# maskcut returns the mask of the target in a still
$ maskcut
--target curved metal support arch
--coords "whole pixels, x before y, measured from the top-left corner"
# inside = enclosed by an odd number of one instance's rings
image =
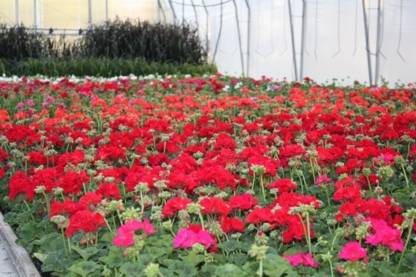
[[[366,46],[367,56],[368,69],[369,77],[369,85],[372,85],[373,83],[372,77],[371,58],[370,48],[369,41],[369,28],[367,18],[367,14],[366,3],[365,5],[366,0],[362,0],[363,6],[364,27],[365,29]]]
[[[248,0],[245,0],[246,5],[248,10],[248,19],[247,34],[248,32],[247,39],[247,57],[246,68],[246,72],[247,76],[249,76],[250,68],[250,50],[251,34],[250,30],[251,22],[251,10]]]
[[[204,4],[204,8],[206,15],[206,48],[208,54],[209,52],[209,13],[204,0],[202,0],[203,6]]]
[[[242,70],[242,76],[245,77],[244,63],[242,47],[241,39],[240,24],[239,26],[238,10],[237,5],[235,1],[236,0],[233,0],[233,1],[235,8],[235,12],[236,20],[238,35],[239,45],[240,51],[240,55]]]
[[[215,59],[218,48],[219,43],[222,31],[223,19],[223,0],[221,0],[221,6],[220,4],[221,9],[220,16],[220,27],[218,35],[214,52],[212,62],[213,64],[215,61]]]
[[[288,8],[289,13],[290,25],[291,33],[292,47],[293,61],[295,77],[295,80],[298,81],[298,74],[297,65],[296,52],[294,35],[293,18],[291,3],[291,0],[288,0],[288,4],[289,10]]]
[[[171,0],[168,0],[170,6],[174,17],[174,22],[177,23],[177,19],[176,12],[175,11],[172,3]]]

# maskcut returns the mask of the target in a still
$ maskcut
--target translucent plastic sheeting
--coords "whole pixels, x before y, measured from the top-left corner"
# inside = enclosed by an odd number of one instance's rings
[[[286,78],[290,80],[300,79],[307,76],[321,83],[333,82],[335,78],[338,84],[350,85],[355,81],[367,84],[381,83],[381,77],[393,84],[400,79],[400,83],[416,82],[416,53],[413,49],[416,44],[416,17],[412,16],[416,8],[416,1],[407,0],[255,0],[165,0],[179,24],[184,20],[195,23],[199,26],[201,38],[208,31],[210,60],[216,63],[221,72],[232,75],[245,75],[257,78],[265,76],[281,79]],[[206,28],[206,15],[210,24]],[[366,27],[368,32],[366,37]]]
[[[22,22],[27,26],[33,27],[36,15],[38,28],[87,28],[90,20],[94,24],[118,17],[123,20],[127,18],[180,24],[185,21],[198,27],[198,34],[209,49],[209,61],[217,64],[220,72],[231,75],[242,75],[257,78],[265,76],[277,79],[299,80],[307,76],[321,83],[332,82],[335,77],[338,83],[348,85],[356,81],[368,84],[381,83],[382,78],[392,85],[397,82],[405,84],[416,81],[416,18],[413,14],[416,10],[416,1],[412,0],[122,0],[91,0],[91,14],[88,0],[70,0],[66,1],[46,0],[0,0],[0,22],[12,26],[17,22]],[[18,13],[16,13],[16,3],[18,3]]]
[[[364,30],[363,8],[362,1],[350,0],[319,0],[319,1],[307,1],[307,20],[305,36],[304,72],[303,77],[308,76],[321,83],[332,82],[336,77],[339,84],[350,84],[355,80],[369,84],[369,78],[365,34]],[[374,16],[369,20],[378,18]],[[377,26],[370,25],[373,28]]]
[[[397,0],[393,1],[386,1],[385,6],[385,13],[380,51],[382,55],[380,55],[380,75],[392,85],[397,82],[400,84],[406,84],[416,81],[416,19],[415,15],[416,9],[416,1],[412,0]]]

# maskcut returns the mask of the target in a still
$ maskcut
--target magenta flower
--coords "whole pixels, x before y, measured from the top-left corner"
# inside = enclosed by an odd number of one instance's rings
[[[31,107],[35,105],[35,103],[32,99],[28,99],[30,100],[27,100],[27,105]]]
[[[322,175],[317,178],[316,177],[315,184],[325,183],[323,182],[328,182],[332,181],[332,179],[328,177],[324,174],[325,175]]]
[[[15,106],[19,109],[23,109],[25,106],[26,105],[22,102],[20,102]]]
[[[147,234],[152,234],[156,233],[156,230],[155,230],[153,225],[152,225],[148,219],[145,219],[142,223],[141,229]]]
[[[319,264],[315,261],[313,257],[310,253],[306,253],[300,252],[300,253],[292,255],[282,255],[283,258],[287,259],[290,263],[291,265],[295,267],[300,265],[317,268],[319,267]]]
[[[120,234],[113,239],[113,244],[117,246],[121,246],[126,248],[129,246],[133,245],[135,242],[134,238],[134,234],[133,232],[129,232],[124,229],[120,231],[120,227],[118,230],[118,234]]]
[[[386,221],[380,219],[376,219],[368,218],[365,220],[371,222],[371,229],[374,230],[374,233],[367,236],[365,242],[374,246],[380,245],[384,245],[389,247],[393,251],[398,251],[403,252],[404,248],[404,242],[401,238],[401,230],[393,228],[387,225]]]
[[[192,247],[193,244],[197,243],[197,235],[192,230],[186,229],[185,228],[180,230],[174,239],[174,248],[187,248]]]
[[[113,241],[114,245],[118,246],[127,247],[133,245],[135,242],[135,231],[142,230],[143,230],[146,235],[152,234],[156,233],[156,232],[153,226],[148,219],[144,220],[144,222],[139,221],[134,219],[130,220],[128,220],[123,226],[119,227],[117,231],[118,235],[115,237]]]
[[[207,248],[214,244],[214,240],[212,238],[210,233],[204,230],[201,230],[197,233],[189,229],[184,228],[179,231],[174,240],[174,248],[189,248],[193,246],[194,244],[198,243],[205,246]]]
[[[358,260],[366,258],[367,254],[367,250],[362,247],[361,246],[359,242],[348,242],[342,249],[340,255],[339,253],[339,258],[351,261],[358,261]]]

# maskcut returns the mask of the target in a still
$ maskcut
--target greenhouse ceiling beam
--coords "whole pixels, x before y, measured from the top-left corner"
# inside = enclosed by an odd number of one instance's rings
[[[306,0],[303,0],[302,3],[303,4],[302,11],[302,25],[301,44],[301,51],[300,70],[300,79],[302,82],[303,78],[304,58],[305,48],[306,39],[307,17],[307,5]]]
[[[365,35],[366,45],[367,57],[368,69],[369,79],[369,83],[370,87],[373,83],[372,80],[371,55],[369,41],[369,28],[367,18],[367,11],[366,6],[365,4],[366,0],[362,0],[363,6],[363,13],[364,23]]]
[[[246,68],[246,72],[247,76],[250,76],[250,49],[251,35],[250,31],[251,19],[251,9],[249,5],[248,0],[245,0],[246,5],[248,10],[248,18],[247,35],[247,57]]]
[[[235,12],[237,27],[238,35],[239,47],[240,51],[240,55],[242,70],[242,76],[245,77],[244,63],[242,47],[241,36],[239,20],[238,15],[238,10],[237,5],[235,1],[236,0],[233,0],[233,1],[235,8]]]
[[[380,59],[381,47],[381,33],[382,27],[384,24],[384,1],[382,0],[378,0],[378,6],[377,31],[377,46],[376,59],[375,78],[375,84],[378,84],[379,76]]]
[[[295,77],[296,82],[298,79],[297,62],[296,55],[295,40],[294,36],[293,17],[291,5],[291,0],[288,0],[289,14],[290,24],[291,36],[292,44],[293,62]]]

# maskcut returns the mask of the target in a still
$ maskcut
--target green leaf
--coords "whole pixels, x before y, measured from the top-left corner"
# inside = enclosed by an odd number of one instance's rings
[[[126,263],[124,263],[120,268],[120,272],[125,274],[126,277],[138,277],[143,276],[143,272],[145,268],[146,267],[142,264],[137,262],[136,263],[128,262]]]
[[[72,249],[76,251],[84,260],[88,260],[91,256],[95,255],[98,251],[98,249],[94,247],[90,247],[83,249],[75,245],[76,246],[72,246]]]
[[[32,254],[43,263],[46,259],[48,256],[47,254],[37,253]]]
[[[197,272],[196,268],[191,263],[184,261],[174,261],[169,264],[168,269],[172,270],[172,271],[180,276],[184,276],[188,277],[192,276],[196,276]]]
[[[277,277],[284,276],[282,275],[286,274],[289,276],[297,276],[292,274],[295,272],[293,272],[292,267],[289,262],[285,259],[278,255],[272,254],[266,254],[266,259],[263,266],[264,268],[264,272],[269,276]]]
[[[100,267],[97,263],[90,261],[82,261],[72,265],[69,269],[69,270],[78,274],[82,276],[82,277],[86,277],[89,274],[93,272]]]
[[[247,276],[239,267],[233,264],[224,264],[226,265],[218,266],[215,271],[215,275],[219,276],[220,277],[224,276],[231,277],[236,277]]]
[[[229,241],[225,241],[217,245],[218,249],[224,250],[225,251],[229,253],[238,249],[242,249],[243,247],[242,243],[239,241],[235,240],[231,240]]]
[[[121,248],[113,246],[110,249],[108,256],[102,257],[99,260],[105,264],[108,265],[109,268],[120,267],[126,259],[124,255],[123,254],[124,250]]]
[[[409,269],[414,269],[416,262],[416,254],[409,252],[410,253],[406,253],[403,260],[402,265],[403,266]]]
[[[202,255],[196,255],[191,253],[191,254],[183,256],[179,256],[180,259],[184,261],[188,262],[193,265],[196,266],[204,261],[205,261],[205,257]]]

